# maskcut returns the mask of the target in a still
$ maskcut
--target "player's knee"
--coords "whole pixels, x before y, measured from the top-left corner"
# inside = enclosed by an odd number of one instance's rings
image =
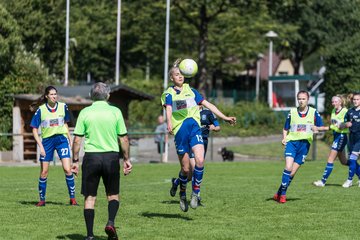
[[[204,165],[204,158],[202,157],[200,157],[196,159],[196,166],[201,167],[205,166]]]
[[[181,170],[183,175],[186,176],[188,176],[190,171],[189,167],[185,167],[183,166]]]
[[[47,178],[48,174],[48,170],[42,170],[40,174],[41,178]]]
[[[65,168],[63,169],[65,174],[68,175],[72,175],[71,168]]]

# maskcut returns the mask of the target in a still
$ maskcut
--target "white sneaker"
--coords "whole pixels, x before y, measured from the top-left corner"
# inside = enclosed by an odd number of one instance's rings
[[[352,186],[352,180],[346,180],[342,186],[342,187],[347,188],[348,188]]]
[[[198,207],[199,201],[199,194],[197,194],[193,192],[191,197],[190,204],[191,208],[196,209]]]
[[[313,182],[313,186],[314,185],[318,187],[325,187],[325,183],[324,183],[320,180]]]

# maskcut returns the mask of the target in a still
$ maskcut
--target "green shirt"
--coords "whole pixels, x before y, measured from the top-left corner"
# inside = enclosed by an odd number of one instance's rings
[[[92,105],[83,109],[80,113],[78,117],[74,132],[74,135],[85,136],[85,152],[119,152],[118,135],[122,136],[127,134],[127,130],[125,124],[121,111],[116,107],[110,105],[105,101],[95,101]]]

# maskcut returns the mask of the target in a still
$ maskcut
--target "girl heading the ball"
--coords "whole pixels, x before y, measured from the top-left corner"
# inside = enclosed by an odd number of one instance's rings
[[[169,76],[174,85],[165,90],[161,97],[161,102],[166,111],[167,125],[168,132],[175,136],[174,140],[181,168],[179,173],[180,183],[180,209],[185,212],[188,210],[188,204],[186,198],[186,187],[189,171],[193,171],[192,190],[190,205],[193,209],[197,208],[200,195],[200,187],[202,182],[204,170],[204,148],[201,130],[199,105],[204,106],[210,110],[219,117],[232,125],[236,123],[236,118],[226,116],[214,105],[209,102],[196,90],[192,88],[186,83],[184,83],[184,77],[180,71],[179,67],[180,59],[177,59],[174,63],[169,72]],[[195,169],[191,169],[189,154],[193,151],[195,158]]]

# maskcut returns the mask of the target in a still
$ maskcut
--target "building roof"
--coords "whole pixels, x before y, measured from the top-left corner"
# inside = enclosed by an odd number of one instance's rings
[[[60,96],[73,97],[77,96],[82,98],[89,99],[90,97],[89,95],[91,88],[92,85],[81,85],[77,86],[56,86],[56,87]],[[136,100],[150,100],[154,99],[154,96],[148,94],[130,87],[123,84],[118,84],[120,85],[110,85],[111,91],[111,93],[115,93],[117,92],[121,93],[125,93],[133,99]]]
[[[260,61],[260,79],[263,80],[267,80],[269,76],[269,58],[268,54],[264,54],[262,59],[258,60]],[[273,55],[272,64],[272,74],[273,76],[276,72],[282,60],[282,57],[276,53],[274,51]],[[251,76],[256,77],[256,67],[257,69],[256,61],[249,70],[249,73],[247,73]],[[243,74],[245,74],[248,72],[244,71]]]
[[[91,85],[82,85],[78,86],[55,86],[58,92],[59,101],[64,102],[71,105],[88,105],[92,104],[92,100],[90,99],[90,95]],[[134,89],[123,84],[109,86],[111,87],[112,98],[118,98],[120,96],[129,100],[150,100],[154,99],[154,96],[148,94],[138,90]],[[42,96],[39,94],[14,94],[15,99],[21,100],[34,101],[38,100]]]
[[[60,95],[59,96],[59,101],[62,102],[66,102],[67,104],[86,105],[90,105],[92,102],[92,100],[76,96],[74,97],[67,97]],[[31,101],[35,101],[39,99],[42,96],[39,94],[15,94],[14,97],[15,99]]]

